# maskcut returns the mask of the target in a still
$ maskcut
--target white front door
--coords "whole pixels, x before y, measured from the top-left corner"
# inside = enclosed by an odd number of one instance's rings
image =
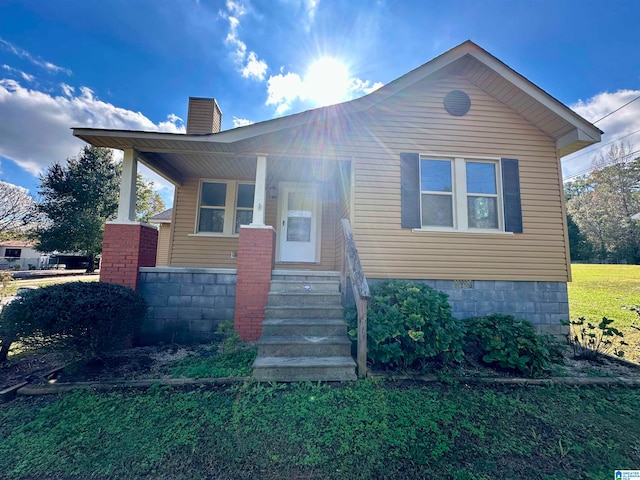
[[[316,185],[297,183],[281,183],[279,189],[279,218],[278,231],[279,262],[319,262],[318,250],[319,244],[320,202]]]

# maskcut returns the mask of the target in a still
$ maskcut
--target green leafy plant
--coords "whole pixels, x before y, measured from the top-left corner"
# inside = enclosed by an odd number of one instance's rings
[[[422,284],[393,280],[374,284],[371,289],[372,297],[368,310],[368,361],[375,366],[392,369],[424,368],[428,360],[461,361],[463,357],[462,342],[464,335],[460,322],[452,317],[447,295]],[[354,308],[347,309],[347,320],[350,326],[349,334],[354,341],[357,337],[357,316]]]
[[[26,292],[4,308],[0,316],[0,334],[3,349],[18,339],[25,347],[40,347],[55,343],[79,353],[83,356],[97,357],[104,352],[130,345],[138,331],[147,308],[145,300],[138,294],[129,288],[120,285],[98,282],[72,282],[44,287]]]
[[[252,365],[255,360],[257,353],[256,348],[247,348],[227,353],[217,352],[211,356],[199,356],[189,357],[181,360],[172,365],[170,372],[173,377],[204,378],[241,377],[252,375]]]
[[[611,325],[615,321],[604,316],[599,323],[595,324],[587,321],[584,317],[580,317],[577,321],[569,321],[570,331],[568,338],[569,343],[573,348],[575,358],[587,359],[594,361],[599,360],[600,354],[612,354],[618,357],[624,357],[625,351],[621,348],[629,345],[622,340],[624,334],[619,330]]]
[[[516,320],[513,316],[498,314],[494,314],[484,317],[467,319],[467,348],[470,353],[479,356],[482,362],[491,365],[496,365],[503,369],[516,370],[530,377],[542,376],[549,372],[552,361],[552,355],[550,351],[550,340],[537,334],[531,322]]]

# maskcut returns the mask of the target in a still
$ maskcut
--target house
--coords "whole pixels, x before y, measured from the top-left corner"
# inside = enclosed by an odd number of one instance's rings
[[[48,263],[48,256],[42,254],[42,253],[35,250],[35,244],[29,241],[15,240],[7,240],[5,241],[0,241],[0,270],[12,269],[23,270],[39,268],[43,268]]]
[[[221,111],[215,99],[190,98],[186,134],[73,128],[74,135],[95,146],[124,150],[123,174],[118,219],[105,227],[101,279],[140,288],[151,306],[144,333],[186,340],[211,338],[218,322],[231,319],[243,340],[257,340],[264,333],[273,344],[287,336],[320,338],[321,333],[298,335],[307,323],[293,321],[296,315],[340,317],[328,294],[344,266],[342,220],[348,218],[368,282],[390,278],[422,281],[448,294],[455,315],[462,318],[492,313],[507,313],[532,321],[542,332],[562,333],[560,321],[568,319],[567,283],[572,279],[559,158],[600,141],[602,131],[471,41],[467,41],[360,99],[220,132]],[[141,162],[176,185],[166,267],[156,266],[157,231],[134,222],[136,162]],[[304,293],[314,292],[331,306],[306,314]],[[280,344],[278,353],[289,349]],[[279,334],[272,332],[286,324]]]
[[[169,208],[149,218],[148,222],[151,224],[158,224],[158,234],[156,258],[155,266],[169,266],[169,250],[171,230],[171,222],[173,209]]]

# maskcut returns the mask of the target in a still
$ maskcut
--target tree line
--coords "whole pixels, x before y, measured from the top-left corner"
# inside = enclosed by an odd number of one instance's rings
[[[619,263],[640,264],[640,221],[632,219],[633,214],[640,213],[640,157],[635,157],[630,145],[614,144],[606,151],[593,160],[593,168],[590,173],[564,184],[564,192],[567,203],[567,218],[571,257],[572,261],[604,263]]]
[[[90,259],[87,271],[93,271],[95,258],[101,253],[105,222],[115,218],[117,213],[121,170],[121,163],[115,162],[110,149],[85,146],[76,157],[68,158],[65,163],[53,163],[39,178],[38,198],[32,198],[25,189],[5,182],[0,182],[0,239],[30,239],[36,241],[36,249],[43,252],[67,252],[80,253]],[[138,221],[146,222],[152,216],[164,210],[166,206],[159,194],[153,191],[153,185],[138,175],[137,182],[136,215]]]

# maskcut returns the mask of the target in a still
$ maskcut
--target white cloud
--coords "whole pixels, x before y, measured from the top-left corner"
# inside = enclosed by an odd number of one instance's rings
[[[240,118],[233,116],[233,128],[236,128],[245,126],[253,124],[254,122],[250,120],[246,119]]]
[[[285,74],[281,73],[270,77],[267,82],[267,89],[268,97],[265,105],[276,105],[276,114],[280,115],[289,110],[296,99],[305,100],[305,91],[301,77],[298,74],[289,72]]]
[[[248,12],[247,11],[246,7],[241,3],[236,1],[231,0],[227,0],[226,2],[226,6],[228,10],[230,13],[239,17],[244,15]]]
[[[315,20],[315,16],[321,0],[281,0],[284,4],[290,5],[295,9],[294,13],[297,22],[301,22],[307,32],[309,32]]]
[[[358,95],[361,92],[365,94],[369,94],[376,90],[380,88],[384,85],[382,82],[376,82],[372,84],[370,81],[363,81],[354,77],[351,81],[350,89],[349,91],[354,93],[354,95]]]
[[[35,77],[20,70],[12,67],[8,65],[5,64],[1,67],[6,70],[10,73],[14,75],[19,76],[24,80],[31,83],[34,81]]]
[[[244,4],[231,0],[227,0],[226,4],[227,12],[221,11],[220,16],[229,22],[229,30],[225,38],[225,42],[233,51],[234,59],[238,66],[240,72],[244,78],[250,78],[256,80],[263,81],[265,77],[268,66],[264,60],[259,59],[257,54],[253,51],[247,52],[247,46],[239,37],[240,18],[247,13],[247,9]]]
[[[252,77],[262,81],[265,77],[267,69],[267,64],[263,60],[259,60],[255,52],[251,51],[247,57],[245,66],[242,71],[242,77],[247,78]]]
[[[72,96],[75,90],[75,88],[67,84],[63,83],[59,85],[60,86],[65,96],[70,97]]]
[[[167,116],[167,120],[156,124],[139,112],[135,112],[114,106],[95,97],[93,91],[86,87],[81,87],[76,95],[74,88],[65,84],[61,87],[63,94],[57,96],[24,87],[13,79],[0,79],[0,155],[13,161],[26,171],[34,175],[40,174],[53,162],[62,162],[68,157],[77,155],[84,142],[72,136],[70,128],[77,126],[93,128],[157,131],[177,133],[183,133],[185,129],[182,119],[173,114]],[[170,184],[156,175],[145,174],[163,188],[169,188]]]
[[[594,158],[606,152],[610,142],[630,144],[633,152],[640,149],[640,98],[597,123],[596,126],[605,132],[600,143],[563,158],[562,163],[564,177],[587,173],[591,169]],[[576,104],[569,106],[575,111],[586,119],[592,122],[597,121],[640,95],[640,90],[619,90],[615,92],[602,92],[586,100],[579,100]]]
[[[47,70],[53,73],[57,73],[61,72],[70,75],[72,74],[71,70],[56,65],[33,55],[27,51],[10,43],[0,37],[0,45],[10,52],[19,57],[27,60],[31,63]]]
[[[267,81],[267,96],[266,105],[274,105],[276,109],[276,115],[281,115],[292,109],[296,101],[310,101],[316,106],[323,106],[353,99],[372,92],[384,85],[380,82],[373,83],[354,77],[348,77],[348,71],[344,70],[345,79],[333,78],[328,78],[320,72],[314,73],[314,69],[310,69],[308,73],[304,78],[294,72],[282,73],[270,77]],[[320,73],[320,76],[314,74]]]
[[[320,0],[303,0],[303,3],[305,7],[308,17],[312,23],[315,18],[315,16]]]

